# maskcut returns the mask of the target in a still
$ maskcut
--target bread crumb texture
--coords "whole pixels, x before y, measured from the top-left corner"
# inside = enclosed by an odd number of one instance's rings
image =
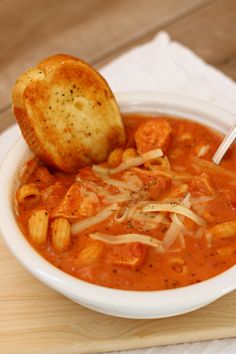
[[[50,165],[67,172],[75,172],[81,167],[95,163],[100,163],[106,160],[109,154],[113,149],[123,145],[125,141],[125,134],[121,116],[114,95],[106,82],[99,73],[86,63],[77,58],[67,55],[54,55],[40,62],[37,66],[26,71],[19,77],[14,86],[12,92],[13,108],[15,116],[24,137],[33,152],[44,161]]]

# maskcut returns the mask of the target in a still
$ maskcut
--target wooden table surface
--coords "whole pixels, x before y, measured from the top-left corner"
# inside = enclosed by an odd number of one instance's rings
[[[105,63],[131,47],[148,40],[160,30],[166,30],[172,38],[182,43],[190,48],[209,63],[219,68],[228,75],[236,80],[236,0],[111,0],[40,0],[9,0],[0,2],[0,132],[14,122],[10,112],[10,89],[19,74],[28,67],[33,66],[42,58],[55,53],[68,53],[78,56],[99,68]]]
[[[173,39],[182,43],[190,48],[206,61],[221,70],[232,78],[236,80],[236,0],[97,0],[19,0],[0,1],[0,133],[14,122],[10,108],[10,89],[16,78],[22,71],[38,62],[42,58],[55,53],[67,53],[78,56],[99,68],[105,63],[134,46],[150,39],[160,30],[166,30]],[[13,307],[10,306],[17,297],[20,302],[31,298],[33,293],[29,290],[28,299],[24,298],[25,294],[17,293],[18,286],[26,279],[31,279],[22,272],[21,268],[7,250],[3,249],[0,259],[2,266],[5,258],[9,259],[12,265],[8,270],[1,269],[0,291],[0,313],[5,315],[0,319],[5,346],[11,352],[10,337],[8,340],[9,329],[14,319]],[[15,284],[16,292],[11,290],[14,286],[3,290],[1,280],[13,282],[15,268],[19,274],[19,283]],[[38,298],[41,303],[48,300],[48,306],[53,307],[54,292],[48,289]],[[72,316],[74,309],[77,305],[69,305],[61,295],[56,295],[60,302],[71,310],[68,315]],[[40,295],[45,286],[32,278],[32,288],[38,290]],[[17,310],[18,321],[26,315],[29,322],[32,309],[28,309],[28,314],[22,313],[19,306]],[[40,353],[45,353],[41,345],[42,333],[39,333]],[[14,330],[19,334],[20,327],[15,323]],[[41,314],[39,319],[42,329],[44,319]],[[122,325],[132,323],[127,320],[119,321]],[[50,332],[47,339],[51,349],[53,345],[50,341]],[[110,327],[108,317],[106,322],[108,334]],[[53,322],[54,319],[47,316],[45,320]],[[134,322],[136,327],[141,326],[141,322]],[[15,350],[18,343],[13,340]],[[190,319],[196,315],[192,314],[187,317]],[[27,288],[31,289],[31,285],[27,282]],[[35,299],[34,307],[39,305]],[[90,311],[90,317],[96,316]],[[60,344],[60,338],[58,338],[58,349]],[[213,304],[208,311],[214,308]]]

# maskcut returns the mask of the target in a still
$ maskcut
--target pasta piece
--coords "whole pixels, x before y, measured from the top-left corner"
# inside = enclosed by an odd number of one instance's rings
[[[204,204],[215,199],[215,196],[202,196],[200,197],[192,198],[192,205],[199,204]]]
[[[76,177],[76,182],[80,183],[80,185],[82,185],[88,190],[90,190],[94,192],[97,196],[102,197],[106,196],[110,196],[111,194],[106,188],[97,184],[93,181],[91,181],[85,180],[87,181],[81,180],[79,176]]]
[[[136,149],[132,148],[127,148],[123,153],[122,157],[122,161],[125,161],[131,159],[129,158],[133,158],[137,156],[137,152]]]
[[[50,185],[56,182],[56,177],[49,172],[47,168],[42,166],[39,166],[35,169],[34,173],[34,177],[37,181],[37,184],[45,188]]]
[[[97,165],[93,165],[93,167],[92,167],[95,172],[101,176],[102,175],[111,174],[115,174],[131,168],[137,166],[139,166],[143,164],[148,161],[153,160],[164,155],[161,149],[156,149],[147,152],[141,155],[142,156],[137,156],[128,160],[122,162],[121,164],[114,168],[108,168]]]
[[[236,235],[236,221],[229,221],[219,224],[218,224],[211,228],[209,231],[215,239],[219,239],[235,237]]]
[[[116,148],[118,149],[114,149],[110,154],[108,158],[108,162],[111,167],[115,167],[119,165],[122,162],[123,158],[123,151],[125,151],[121,148]]]
[[[30,204],[39,202],[40,198],[41,200],[41,195],[39,190],[35,184],[33,183],[23,185],[17,192],[16,195],[17,202],[21,204],[22,203],[30,203]]]
[[[217,174],[227,177],[235,179],[236,177],[236,173],[233,172],[223,167],[217,165],[210,161],[205,160],[197,158],[198,157],[192,157],[194,167],[199,167],[210,173]]]
[[[48,227],[48,222],[49,216],[47,210],[43,209],[39,210],[35,210],[29,219],[28,223],[28,227],[29,235],[33,241],[39,245],[40,245],[46,242]]]
[[[156,176],[160,175],[164,177],[172,179],[172,184],[176,179],[176,181],[181,180],[192,180],[194,176],[188,173],[180,173],[177,171],[169,171],[171,170],[165,171],[163,170],[158,168],[158,166],[156,166],[155,169],[149,170],[145,170],[137,167],[133,168],[133,171],[146,175],[151,176]]]
[[[114,212],[115,211],[119,209],[118,204],[114,203],[103,209],[98,213],[94,216],[84,219],[73,224],[71,230],[73,235],[74,234],[78,233],[86,229],[103,221],[109,218]]]
[[[178,238],[180,233],[183,229],[184,227],[182,223],[175,214],[173,214],[172,221],[164,236],[163,240],[163,244],[166,250],[168,250],[175,242]]]
[[[70,224],[68,220],[64,218],[58,218],[51,222],[51,239],[53,248],[57,251],[64,251],[68,249],[70,247],[71,243]]]
[[[125,221],[127,221],[128,216],[129,208],[126,207],[124,208],[125,207],[121,208],[114,213],[114,220],[116,223],[120,223],[120,224],[124,222]]]
[[[133,197],[131,193],[124,193],[120,194],[119,192],[119,194],[109,195],[104,197],[103,200],[104,203],[119,203],[131,200],[133,199]]]
[[[169,221],[165,218],[164,214],[160,213],[158,215],[150,213],[145,213],[141,211],[137,210],[137,206],[133,205],[135,206],[129,207],[125,207],[121,208],[115,212],[114,217],[114,221],[119,224],[122,224],[123,222],[132,221],[133,226],[138,229],[144,231],[150,230],[155,228],[161,223],[165,224],[169,224]]]
[[[144,163],[148,161],[156,161],[156,159],[161,157],[163,156],[163,152],[162,149],[156,148],[158,149],[150,150],[142,154],[141,155],[142,158]]]
[[[108,178],[104,180],[105,183],[111,186],[117,187],[117,188],[120,192],[124,192],[124,190],[128,191],[127,190],[136,192],[140,190],[143,185],[143,183],[141,179],[138,176],[130,174],[131,175],[124,175],[124,181]]]
[[[182,200],[182,204],[188,208],[190,208],[192,204],[191,200],[192,198],[191,194],[189,192]]]
[[[145,232],[147,232],[153,229],[158,227],[160,223],[169,224],[169,221],[165,219],[164,215],[161,213],[160,212],[157,216],[156,214],[145,213],[138,211],[134,211],[134,212],[131,218],[130,219],[132,223],[133,226],[138,230]]]
[[[146,168],[152,170],[158,169],[160,168],[164,170],[170,170],[171,168],[170,161],[169,163],[168,157],[164,156],[165,157],[160,157],[150,162],[146,162],[145,165]]]
[[[143,211],[148,212],[153,212],[158,211],[169,212],[178,214],[183,215],[191,219],[196,223],[202,226],[205,226],[206,224],[205,220],[204,220],[196,214],[191,210],[183,205],[180,205],[176,203],[161,203],[155,202],[157,203],[153,203],[146,205],[143,209]]]
[[[92,233],[88,235],[93,239],[102,241],[109,244],[115,244],[113,245],[132,243],[138,243],[136,242],[146,245],[151,246],[155,248],[157,252],[161,253],[165,252],[161,241],[153,237],[141,234],[129,234],[117,235],[113,236],[97,232],[96,233]]]
[[[20,180],[22,184],[26,184],[29,180],[29,179],[38,166],[39,159],[38,157],[34,157],[26,163],[25,164],[22,169],[20,173]]]
[[[75,264],[78,266],[83,267],[92,265],[93,263],[97,261],[101,258],[104,246],[103,245],[100,241],[93,240],[89,240],[84,247],[79,253],[75,261]]]
[[[140,156],[138,156],[129,160],[124,161],[119,165],[116,167],[112,168],[108,168],[97,165],[93,165],[93,167],[92,167],[95,172],[96,173],[100,175],[100,176],[110,174],[115,174],[128,169],[133,168],[131,167],[142,165],[144,162],[143,158]]]

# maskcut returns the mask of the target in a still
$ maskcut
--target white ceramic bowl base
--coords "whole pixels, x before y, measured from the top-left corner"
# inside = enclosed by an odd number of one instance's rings
[[[32,155],[21,137],[9,151],[0,168],[0,193],[1,197],[0,210],[0,227],[2,235],[9,248],[22,265],[37,278],[52,288],[58,291],[74,301],[84,306],[100,312],[116,316],[141,319],[169,317],[194,310],[212,302],[236,288],[236,266],[219,275],[201,283],[177,289],[157,291],[135,291],[117,290],[94,285],[75,278],[61,271],[49,263],[34,250],[22,234],[16,222],[13,206],[13,198],[14,192],[18,185],[18,174],[24,162]],[[122,112],[126,113],[133,112],[156,114],[165,114],[188,118],[205,124],[222,132],[226,132],[236,121],[236,117],[230,113],[206,103],[200,101],[179,96],[160,93],[136,92],[132,93],[121,93],[116,95]]]

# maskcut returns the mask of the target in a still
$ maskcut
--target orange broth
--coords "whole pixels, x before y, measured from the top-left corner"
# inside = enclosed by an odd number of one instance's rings
[[[125,173],[136,174],[143,184],[139,197],[133,196],[142,202],[146,197],[152,201],[162,201],[168,197],[169,193],[182,184],[186,185],[193,201],[200,200],[196,204],[192,204],[191,209],[207,223],[203,228],[185,216],[181,219],[185,227],[181,237],[179,236],[169,248],[162,253],[158,252],[154,247],[137,242],[115,245],[93,239],[88,235],[98,232],[109,235],[133,234],[137,233],[151,236],[162,241],[171,223],[170,213],[165,213],[165,222],[159,224],[155,227],[145,227],[146,221],[129,220],[119,223],[114,220],[114,214],[104,221],[72,236],[70,247],[61,253],[53,249],[50,237],[50,226],[48,231],[47,242],[42,245],[38,245],[31,240],[28,231],[28,221],[33,210],[44,208],[49,212],[49,221],[56,217],[60,206],[68,190],[77,177],[75,189],[69,199],[69,203],[63,210],[72,225],[86,217],[93,216],[101,210],[105,205],[101,196],[97,196],[97,202],[92,203],[93,209],[89,206],[89,215],[77,208],[83,205],[76,200],[76,188],[80,189],[82,184],[89,181],[104,187],[104,182],[89,166],[78,171],[78,175],[69,175],[56,171],[39,161],[35,169],[28,179],[26,183],[34,183],[39,189],[43,197],[37,204],[29,202],[18,205],[18,221],[26,237],[42,256],[58,268],[76,277],[95,284],[118,289],[137,290],[158,290],[175,288],[197,283],[212,277],[224,271],[234,265],[236,261],[236,237],[216,238],[208,231],[217,224],[229,221],[236,221],[236,180],[226,174],[212,171],[196,165],[196,160],[210,161],[214,153],[222,140],[222,136],[207,127],[192,121],[168,117],[164,117],[172,128],[171,141],[165,154],[169,161],[173,177],[155,174],[155,168],[140,166],[112,175],[113,179],[122,180]],[[129,115],[124,117],[124,121],[127,137],[127,147],[135,147],[135,132],[140,123],[157,119],[153,117],[146,117],[139,115]],[[236,174],[236,147],[232,146],[220,166]],[[135,201],[131,200],[119,204],[122,209],[131,207]],[[108,190],[113,196],[120,193],[114,186],[109,186]],[[207,147],[203,157],[197,157],[202,146]],[[191,176],[181,181],[181,174]],[[109,166],[106,162],[103,166]]]

